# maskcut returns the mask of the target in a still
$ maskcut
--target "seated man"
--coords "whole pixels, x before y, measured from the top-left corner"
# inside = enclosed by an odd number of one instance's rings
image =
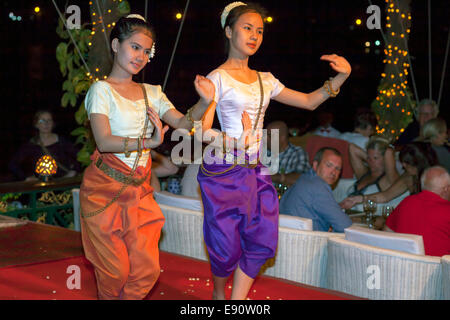
[[[407,197],[403,200],[386,220],[385,231],[422,235],[424,243],[425,253],[428,255],[441,256],[450,254],[450,176],[445,168],[438,166],[434,166],[426,169],[421,176],[421,182],[422,192]]]
[[[268,149],[271,149],[271,130],[279,130],[279,165],[278,172],[271,176],[274,183],[281,183],[290,187],[299,178],[300,174],[306,172],[310,169],[309,158],[307,153],[304,149],[289,142],[289,133],[287,125],[281,121],[276,121],[271,123],[267,126],[268,138]]]
[[[346,132],[341,134],[338,138],[347,141],[356,145],[362,149],[362,150],[366,150],[367,145],[369,138],[374,132],[377,124],[377,120],[375,114],[370,110],[357,113],[354,119],[354,128],[353,132]]]
[[[419,137],[424,124],[429,120],[433,119],[437,117],[439,113],[439,107],[435,101],[426,99],[420,101],[414,113],[415,119],[406,127],[404,131],[400,136],[395,143],[396,149],[401,149],[401,147],[412,142]]]
[[[321,109],[318,114],[317,116],[319,124],[319,125],[312,133],[316,135],[325,136],[323,137],[339,138],[340,134],[341,134],[338,130],[331,126],[334,120],[334,116],[332,112],[325,109]]]
[[[342,167],[342,157],[339,151],[333,148],[328,147],[324,147],[317,152],[313,161],[313,168],[308,172],[300,176],[296,183],[288,189],[281,199],[280,204],[280,213],[312,219],[313,221],[313,230],[318,231],[330,231],[330,226],[334,232],[344,232],[344,229],[352,225],[352,221],[335,200],[330,186],[334,184],[339,177]]]

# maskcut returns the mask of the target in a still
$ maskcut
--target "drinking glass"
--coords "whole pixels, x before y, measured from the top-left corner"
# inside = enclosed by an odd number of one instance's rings
[[[384,219],[387,219],[392,212],[394,208],[392,206],[386,205],[384,207],[383,205],[382,211],[382,215]]]
[[[363,203],[363,208],[366,215],[366,224],[370,227],[368,228],[373,228],[374,213],[375,213],[377,209],[377,203],[369,199]]]

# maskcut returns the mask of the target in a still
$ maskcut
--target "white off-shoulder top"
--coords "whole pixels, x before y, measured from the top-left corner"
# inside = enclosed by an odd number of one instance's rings
[[[225,132],[230,137],[239,139],[243,131],[243,126],[241,121],[243,111],[247,112],[252,122],[252,129],[255,125],[261,98],[260,85],[258,80],[250,84],[243,83],[235,79],[223,69],[214,69],[207,77],[215,84],[215,102],[217,103],[216,110],[221,127],[221,131]],[[271,99],[277,96],[285,87],[284,85],[269,72],[260,72],[264,90],[264,99],[260,117],[256,126],[257,130],[263,128],[264,118],[265,112]],[[260,144],[255,142],[248,150],[249,155],[257,152]]]
[[[85,97],[85,106],[89,119],[92,113],[97,113],[107,115],[109,120],[111,129],[111,134],[115,136],[135,138],[141,135],[145,124],[146,114],[146,107],[144,99],[134,101],[127,99],[122,96],[111,86],[105,81],[98,81],[92,84]],[[169,110],[175,108],[162,91],[160,86],[144,84],[147,94],[149,104],[158,114],[160,118]],[[137,152],[132,152],[128,159],[123,152],[113,154],[117,157],[131,168],[133,167]],[[145,166],[150,155],[149,150],[145,150],[140,159],[138,165]],[[149,121],[146,137],[151,138],[155,126]]]

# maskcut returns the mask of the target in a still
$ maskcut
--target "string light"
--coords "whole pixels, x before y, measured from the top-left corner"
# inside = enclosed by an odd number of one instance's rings
[[[103,26],[103,24],[107,19],[108,21],[108,15],[112,14],[112,10],[108,9],[104,14],[103,16],[98,16],[96,11],[92,10],[92,25],[94,26],[91,31],[90,35],[91,37],[91,41],[87,43],[89,44],[87,45],[92,46],[92,39],[95,34],[96,34],[96,30],[95,26],[99,25]],[[105,79],[108,77],[106,75],[102,75],[100,74],[100,70],[99,68],[95,68],[95,75],[90,75],[92,74],[88,73],[85,75],[91,79],[95,79],[95,81],[99,81],[99,77]],[[112,23],[105,25],[105,27],[101,29],[102,33],[103,33],[107,31],[115,26],[115,22],[112,22]],[[93,1],[89,1],[89,5],[93,7]],[[122,0],[117,1],[122,3]],[[117,0],[113,0],[114,3]]]
[[[405,78],[408,74],[408,69],[410,66],[405,60],[408,54],[407,48],[403,47],[404,40],[410,32],[410,26],[411,14],[404,9],[403,6],[397,6],[393,0],[384,0],[387,3],[386,28],[391,30],[387,32],[389,45],[387,42],[383,51],[385,55],[383,62],[385,65],[385,71],[381,73],[382,83],[383,89],[379,90],[376,98],[377,116],[380,125],[376,127],[377,134],[388,134],[392,138],[397,138],[400,133],[404,131],[404,125],[399,124],[399,118],[392,112],[397,112],[406,118],[406,115],[410,116],[411,112],[403,105],[407,102],[403,100],[406,96],[407,90],[407,82]],[[393,122],[379,120],[388,116],[392,117]],[[398,32],[399,28],[399,24],[403,24],[403,32]],[[375,46],[382,44],[377,40],[374,43]],[[396,67],[401,65],[401,69]]]

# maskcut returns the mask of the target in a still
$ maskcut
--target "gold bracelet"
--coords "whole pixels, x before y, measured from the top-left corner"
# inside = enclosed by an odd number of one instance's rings
[[[329,86],[330,92],[333,92],[331,93],[335,96],[334,97],[338,95],[340,91],[340,88],[339,88],[335,91],[333,91],[332,84],[332,82],[333,78],[329,78]]]
[[[130,157],[131,152],[129,151],[128,150],[128,145],[129,137],[126,137],[124,141],[124,149],[125,157],[128,157],[126,158]]]
[[[227,150],[226,149],[226,133],[224,132],[222,132],[223,146],[223,154],[226,154]]]
[[[194,107],[192,107],[188,109],[186,113],[187,120],[191,122],[192,123],[195,121],[192,118],[192,114],[191,114],[193,110]]]
[[[337,90],[338,91],[333,91],[331,83],[332,78],[329,79],[331,80],[326,80],[323,86],[323,87],[327,92],[329,96],[333,98],[337,96],[338,93],[339,95],[340,89],[339,87]]]
[[[192,135],[196,132],[195,131],[194,121],[192,117],[192,112],[194,107],[191,107],[191,108],[187,110],[186,115],[187,120],[190,122],[191,122],[191,126],[192,126],[189,134]]]
[[[140,158],[142,155],[141,142],[141,138],[142,137],[138,136],[137,141],[137,151],[139,155]]]

